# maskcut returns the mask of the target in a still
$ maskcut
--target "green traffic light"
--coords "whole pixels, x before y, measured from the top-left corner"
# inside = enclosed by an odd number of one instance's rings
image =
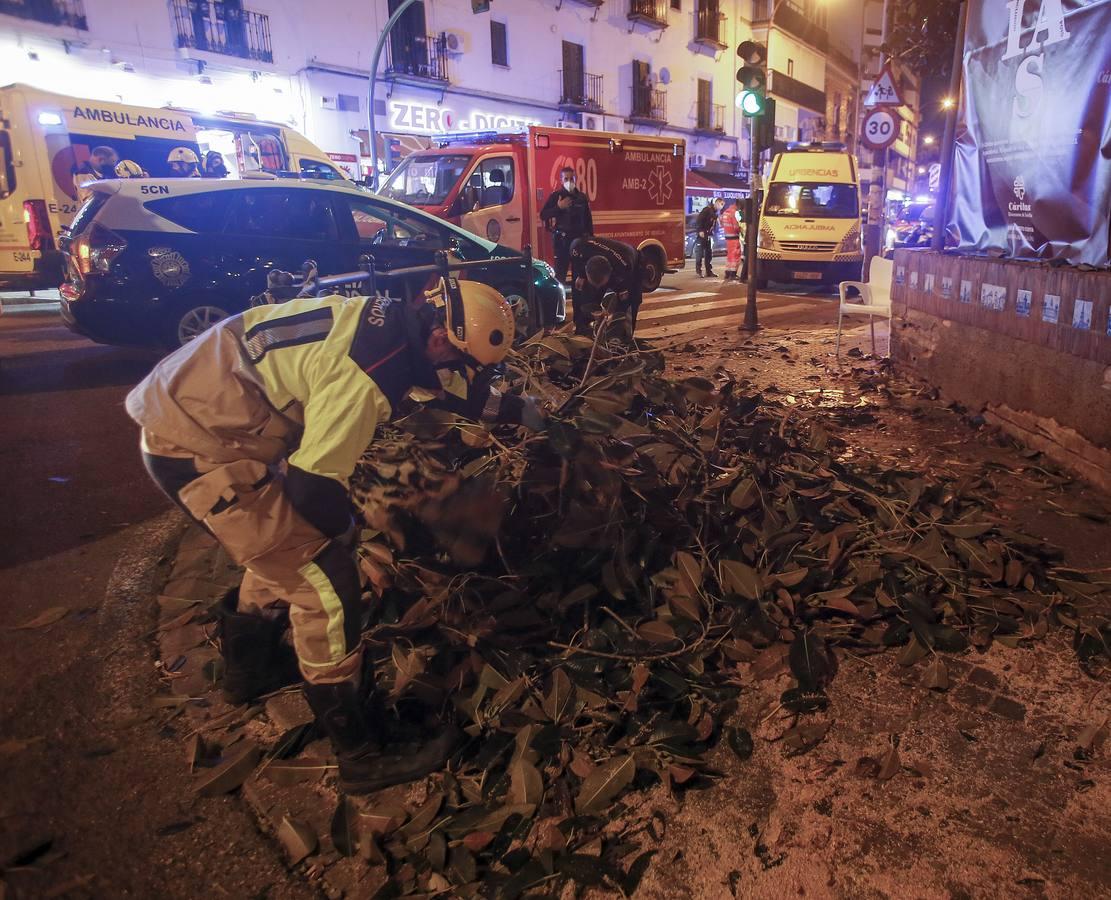
[[[745,116],[757,116],[762,114],[764,110],[764,98],[754,91],[743,91],[739,97],[738,104]]]

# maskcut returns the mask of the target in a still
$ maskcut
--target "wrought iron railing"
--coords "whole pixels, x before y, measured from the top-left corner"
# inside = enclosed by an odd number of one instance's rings
[[[724,128],[726,106],[719,104],[698,102],[696,128],[701,131],[724,133]]]
[[[197,50],[269,63],[273,63],[273,56],[268,16],[225,4],[218,5],[215,18],[209,3],[204,0],[171,0],[177,44],[179,48],[192,48]]]
[[[700,42],[705,43],[725,46],[722,37],[722,17],[718,3],[704,0],[699,5],[696,14],[696,40]]]
[[[601,112],[603,108],[603,76],[587,73],[580,70],[560,70],[561,92],[560,105],[595,112]]]
[[[753,11],[753,27],[767,26],[774,10],[774,24],[824,52],[828,45],[828,34],[824,25],[808,20],[805,15],[786,3],[775,0],[755,0]]]
[[[645,86],[634,86],[633,91],[631,118],[663,123],[667,121],[666,102],[666,91]]]
[[[629,6],[628,19],[662,27],[667,27],[667,0],[629,0]]]
[[[66,26],[83,30],[88,30],[83,0],[0,0],[0,13],[52,25]]]
[[[806,84],[777,70],[770,70],[769,75],[768,89],[770,93],[820,114],[824,114],[826,109],[826,95],[824,91]]]
[[[418,35],[406,43],[395,43],[393,39],[387,42],[385,76],[390,77],[404,76],[446,83],[449,82],[447,38],[446,34],[442,33],[438,35]]]

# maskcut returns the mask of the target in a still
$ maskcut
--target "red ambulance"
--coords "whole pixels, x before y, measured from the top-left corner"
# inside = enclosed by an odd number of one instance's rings
[[[590,201],[596,234],[632,244],[645,254],[645,290],[656,290],[665,271],[684,265],[684,210],[685,142],[681,139],[552,127],[531,126],[525,134],[477,133],[436,137],[433,148],[418,151],[405,158],[383,186],[382,193],[459,225],[477,235],[518,250],[529,244],[537,258],[553,261],[552,238],[538,216],[549,194],[559,186],[561,169],[570,166],[576,171],[578,184]]]

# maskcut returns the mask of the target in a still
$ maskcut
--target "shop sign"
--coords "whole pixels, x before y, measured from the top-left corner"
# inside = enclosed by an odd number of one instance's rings
[[[538,118],[502,114],[488,109],[469,109],[457,110],[447,106],[431,105],[402,101],[392,101],[387,104],[388,130],[405,131],[433,134],[494,130],[523,130],[529,126],[542,124]]]

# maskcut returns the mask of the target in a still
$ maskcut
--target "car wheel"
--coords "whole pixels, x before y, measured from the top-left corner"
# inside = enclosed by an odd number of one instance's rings
[[[643,260],[642,273],[642,290],[646,293],[650,293],[659,288],[665,270],[665,261],[658,249],[649,249],[642,252]]]
[[[518,285],[502,286],[499,290],[513,311],[515,326],[515,344],[531,336],[535,329],[532,319],[532,312],[530,308],[527,293]]]
[[[206,304],[199,304],[186,306],[178,317],[176,322],[174,338],[177,346],[182,346],[188,343],[217,323],[230,315],[226,310],[217,306]]]

